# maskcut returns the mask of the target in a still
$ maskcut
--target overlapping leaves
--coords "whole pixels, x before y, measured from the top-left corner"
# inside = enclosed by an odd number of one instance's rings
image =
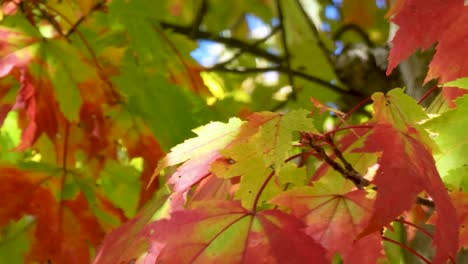
[[[405,105],[405,97],[400,90],[394,90],[385,95],[376,93],[373,97],[376,114],[376,124],[372,132],[366,139],[363,147],[354,151],[361,152],[382,152],[379,162],[380,166],[373,181],[377,187],[378,191],[373,214],[367,227],[362,234],[367,234],[378,230],[389,223],[395,218],[411,207],[419,193],[424,190],[431,196],[441,216],[437,220],[435,237],[433,242],[437,249],[434,263],[443,263],[450,257],[455,257],[458,247],[458,224],[452,220],[457,218],[455,209],[451,202],[437,170],[432,154],[430,140],[425,132],[414,122],[424,117],[423,113],[415,103]],[[405,182],[405,184],[395,184],[395,180]]]

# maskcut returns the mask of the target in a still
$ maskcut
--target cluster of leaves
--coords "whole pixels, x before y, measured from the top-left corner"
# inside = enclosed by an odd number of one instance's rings
[[[366,100],[345,114],[320,102],[349,101],[342,96],[363,97],[369,92],[353,90],[337,73],[330,51],[345,30],[335,21],[328,21],[333,37],[315,27],[316,21],[328,19],[308,12],[304,7],[326,5],[320,1],[248,1],[188,1],[114,0],[23,1],[12,0],[2,3],[0,30],[0,190],[5,198],[0,210],[0,262],[14,263],[120,263],[303,263],[312,260],[317,263],[376,263],[380,261],[399,263],[409,258],[403,250],[426,263],[456,262],[458,252],[468,245],[467,232],[468,189],[464,131],[468,101],[463,95],[468,87],[466,62],[468,57],[463,51],[467,36],[468,12],[463,0],[397,0],[387,14],[398,27],[389,58],[387,74],[418,48],[426,49],[437,42],[436,51],[425,80],[437,79],[442,84],[429,91],[442,90],[442,97],[426,110],[400,89],[372,94],[372,110],[361,114],[357,111],[370,100]],[[385,32],[389,27],[375,1],[344,0],[340,8],[345,24],[368,42],[385,43],[385,34],[361,34],[362,29],[368,32]],[[209,67],[198,66],[189,56],[199,38],[224,43],[227,59]],[[246,10],[271,23],[270,33],[257,39],[251,36],[244,14]],[[277,83],[269,87],[260,75],[255,78],[244,75],[271,71],[281,74]],[[408,244],[422,234],[433,243],[426,250]],[[342,40],[356,41],[356,36],[346,35]],[[285,84],[289,84],[290,92],[283,94]]]

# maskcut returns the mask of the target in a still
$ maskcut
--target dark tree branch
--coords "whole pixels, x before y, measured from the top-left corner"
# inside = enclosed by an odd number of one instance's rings
[[[325,140],[331,147],[333,152],[338,159],[343,163],[344,167],[333,159],[325,152],[324,148],[316,143],[313,135],[307,134],[302,134],[303,139],[303,143],[310,147],[316,152],[317,156],[322,159],[336,171],[342,175],[345,178],[352,181],[358,189],[362,189],[367,186],[371,185],[371,181],[364,178],[360,173],[356,171],[353,167],[344,157],[342,153],[334,143],[331,139],[331,137],[326,137]],[[435,204],[432,200],[426,199],[418,196],[415,202],[418,204],[426,206],[431,208],[435,208]],[[373,186],[372,189],[378,191],[377,186]]]
[[[193,37],[199,29],[201,24],[202,24],[204,16],[205,16],[208,10],[208,1],[206,0],[202,0],[202,1],[196,15],[194,20],[193,21],[191,26],[192,28],[190,36]]]
[[[338,163],[329,156],[322,147],[315,144],[311,141],[310,143],[309,141],[309,146],[317,152],[318,156],[327,162],[334,170],[338,172],[345,178],[352,181],[356,186],[357,188],[362,189],[365,187],[370,185],[371,183],[370,181],[366,179],[361,175],[353,169],[349,170],[348,168],[343,168],[343,166]]]
[[[274,67],[250,68],[239,68],[235,69],[223,67],[218,67],[206,68],[205,70],[209,71],[226,72],[240,74],[262,73],[272,71],[283,73],[289,73],[293,75],[304,79],[321,85],[338,93],[345,95],[358,96],[362,95],[355,91],[349,91],[339,87],[327,81],[300,71],[294,70],[293,69],[289,70],[283,66],[272,66]]]
[[[433,201],[428,199],[424,198],[418,196],[416,200],[416,203],[422,205],[432,208],[435,208],[435,205]]]
[[[235,60],[241,56],[244,52],[241,48],[240,50],[235,53],[232,57],[225,61],[217,64],[212,67],[213,68],[219,68],[227,65]],[[268,35],[260,39],[259,39],[253,43],[252,42],[252,46],[257,47],[264,42],[274,35],[279,29],[278,25],[277,27],[274,27]]]
[[[205,31],[198,30],[192,35],[192,26],[184,26],[172,24],[171,23],[161,22],[160,24],[163,29],[171,30],[175,33],[181,34],[186,36],[192,39],[202,39],[209,40],[221,43],[234,48],[238,48],[242,50],[247,53],[251,54],[255,56],[260,57],[275,63],[281,63],[284,59],[283,57],[273,54],[263,49],[241,40],[234,38],[230,38],[221,36],[217,34]]]
[[[279,25],[281,30],[281,40],[285,57],[286,71],[290,85],[291,85],[292,91],[288,96],[289,97],[290,96],[294,101],[297,100],[297,88],[295,87],[293,74],[291,71],[291,64],[290,60],[291,58],[287,44],[287,34],[284,25],[284,17],[281,5],[281,0],[277,0],[275,1],[277,13],[279,21]]]
[[[336,41],[337,40],[341,39],[342,35],[348,31],[353,31],[355,32],[363,39],[367,46],[371,47],[375,46],[373,42],[370,39],[367,33],[359,26],[355,24],[345,24],[336,31],[333,36],[332,39]]]
[[[346,170],[355,174],[356,175],[360,175],[353,167],[344,157],[342,153],[338,148],[329,134],[326,139],[326,140],[329,144],[331,146],[332,150],[335,155],[343,164],[344,165]],[[365,178],[361,178],[363,179],[367,181]],[[367,183],[366,186],[368,185]]]

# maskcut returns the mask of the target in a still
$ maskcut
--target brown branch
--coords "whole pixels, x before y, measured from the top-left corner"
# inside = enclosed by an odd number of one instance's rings
[[[226,72],[239,74],[262,73],[272,71],[276,71],[282,73],[290,73],[293,75],[304,79],[321,85],[338,93],[345,95],[358,96],[362,95],[356,91],[349,91],[335,85],[330,82],[311,75],[305,73],[300,71],[294,70],[293,69],[289,70],[283,66],[272,66],[274,67],[250,68],[240,68],[234,69],[223,67],[215,67],[207,68],[204,70],[209,71]]]
[[[371,185],[371,181],[364,178],[360,173],[356,171],[353,167],[344,157],[342,153],[331,140],[328,136],[327,141],[332,148],[333,152],[336,156],[344,165],[344,167],[331,158],[325,151],[321,146],[314,144],[313,139],[309,139],[308,145],[315,150],[319,157],[323,159],[328,164],[336,171],[340,173],[343,177],[350,180],[355,184],[358,189],[362,189],[367,186]],[[435,208],[435,205],[433,201],[423,198],[418,196],[415,202],[418,204],[426,206],[431,208]],[[373,186],[372,189],[378,191],[377,186]]]
[[[435,208],[435,205],[433,201],[428,199],[424,198],[418,196],[416,200],[416,202],[417,204],[426,206],[431,208]]]
[[[284,59],[283,57],[276,55],[256,46],[239,39],[221,36],[212,32],[202,31],[198,29],[192,34],[192,26],[185,26],[177,25],[165,22],[161,22],[160,25],[163,29],[167,29],[172,31],[172,32],[184,35],[191,39],[200,39],[209,40],[224,44],[230,47],[237,48],[242,50],[247,53],[251,54],[255,56],[260,57],[275,63],[281,63]]]
[[[278,17],[279,21],[279,25],[281,30],[281,40],[283,48],[285,59],[286,71],[289,83],[291,86],[291,93],[287,96],[289,97],[290,96],[294,102],[295,101],[297,100],[297,88],[295,87],[294,80],[294,76],[292,72],[291,71],[291,60],[290,62],[291,57],[289,51],[289,49],[287,43],[287,34],[284,25],[284,17],[281,5],[281,0],[276,0],[275,3]]]
[[[346,170],[351,172],[355,174],[359,174],[354,168],[344,157],[342,153],[338,148],[334,142],[330,135],[328,135],[326,139],[327,143],[331,146],[332,150],[335,155],[343,164],[345,166]]]
[[[310,141],[309,146],[316,151],[319,157],[325,160],[334,170],[338,172],[345,178],[350,180],[355,184],[358,189],[362,189],[365,187],[370,185],[371,183],[370,181],[366,179],[352,168],[353,169],[343,168],[340,164],[335,161],[328,155],[327,154],[323,148],[317,145]]]

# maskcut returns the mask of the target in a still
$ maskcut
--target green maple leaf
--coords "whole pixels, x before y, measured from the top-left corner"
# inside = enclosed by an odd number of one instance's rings
[[[182,191],[187,189],[200,180],[209,173],[209,167],[211,163],[220,157],[219,151],[228,145],[234,139],[237,134],[242,121],[237,118],[231,118],[227,124],[219,122],[212,122],[206,125],[193,130],[199,137],[189,139],[178,145],[172,148],[170,153],[163,159],[159,163],[155,171],[155,175],[168,166],[172,166],[183,163],[171,177],[169,183],[173,184],[174,191]]]
[[[308,112],[304,110],[300,110],[290,112],[284,115],[268,112],[256,113],[250,116],[248,122],[244,124],[237,138],[224,150],[220,153],[226,158],[217,161],[211,166],[211,170],[216,176],[227,179],[237,176],[241,176],[240,186],[235,197],[241,200],[244,207],[249,208],[255,204],[258,193],[265,181],[269,181],[266,186],[259,199],[260,205],[276,194],[282,191],[286,184],[290,181],[297,183],[305,179],[305,171],[298,170],[285,165],[285,160],[292,155],[293,149],[293,132],[305,131],[314,132],[313,122],[311,118],[307,118]],[[298,179],[292,179],[291,174],[298,175]],[[275,180],[268,180],[272,172]],[[283,174],[283,168],[287,169]]]
[[[423,126],[432,132],[437,134],[434,139],[441,151],[441,153],[436,154],[435,157],[437,167],[442,177],[448,174],[450,170],[460,167],[466,164],[467,151],[466,150],[468,139],[465,132],[468,127],[468,118],[466,114],[468,110],[468,97],[464,96],[456,100],[457,108],[445,112],[441,115],[426,122]]]

